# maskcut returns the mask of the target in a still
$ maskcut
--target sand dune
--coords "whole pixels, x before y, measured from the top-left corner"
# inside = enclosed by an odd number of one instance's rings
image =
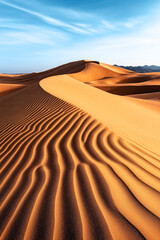
[[[159,194],[160,188],[159,180],[160,176],[160,130],[159,126],[160,120],[160,111],[158,85],[160,74],[143,74],[138,74],[94,61],[79,61],[61,66],[44,72],[14,76],[0,76],[0,83],[16,85],[20,83],[24,87],[0,98],[1,116],[0,120],[1,126],[1,174],[0,215],[0,235],[2,240],[21,239],[29,240],[40,239],[48,240],[73,239],[95,240],[99,239],[132,240],[138,239],[159,240],[160,232],[160,215],[159,206],[160,198]],[[127,92],[123,94],[122,84],[138,90],[141,85],[141,91],[135,90],[133,94]],[[108,85],[119,88],[118,93],[112,94],[108,92]],[[147,83],[149,87],[149,92],[143,93]],[[101,82],[106,85],[105,91],[101,90]],[[151,86],[157,86],[155,93]]]
[[[144,146],[154,152],[160,154],[159,140],[160,132],[159,123],[160,125],[160,112],[147,108],[142,104],[138,104],[134,101],[128,98],[123,98],[119,96],[110,94],[100,90],[84,84],[68,76],[58,76],[56,77],[52,77],[45,79],[40,82],[40,85],[43,89],[57,97],[75,105],[84,110],[108,126],[119,134],[135,142]],[[152,121],[153,126],[151,130],[149,128]],[[103,110],[106,108],[106,111]]]
[[[10,84],[0,83],[0,97],[3,96],[7,95],[20,89],[24,87],[26,85],[20,84]]]

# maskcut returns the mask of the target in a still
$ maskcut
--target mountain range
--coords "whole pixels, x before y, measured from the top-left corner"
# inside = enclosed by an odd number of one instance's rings
[[[130,66],[116,65],[117,64],[113,65],[116,66],[126,69],[140,73],[155,72],[160,72],[160,66],[152,65],[148,66],[150,65],[138,66]]]

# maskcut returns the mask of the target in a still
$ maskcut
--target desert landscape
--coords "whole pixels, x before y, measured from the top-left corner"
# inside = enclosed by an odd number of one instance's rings
[[[144,73],[138,73],[118,67],[96,61],[82,60],[62,65],[47,71],[15,75],[0,74],[1,144],[1,158],[0,231],[1,240],[93,240],[143,240],[160,240],[160,105],[160,72]]]

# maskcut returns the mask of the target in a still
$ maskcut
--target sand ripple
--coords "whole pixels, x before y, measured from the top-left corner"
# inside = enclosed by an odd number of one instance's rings
[[[1,142],[2,151],[1,164],[1,190],[0,201],[1,205],[0,230],[2,240],[30,240],[35,239],[74,240],[83,239],[90,240],[99,239],[132,240],[138,239],[159,240],[160,232],[159,192],[160,188],[159,180],[160,160],[157,155],[141,146],[132,143],[119,136],[82,110],[43,91],[38,84],[34,84],[16,93],[0,103],[5,106],[2,110],[3,118],[1,122],[2,129]],[[10,108],[10,113],[6,110]]]

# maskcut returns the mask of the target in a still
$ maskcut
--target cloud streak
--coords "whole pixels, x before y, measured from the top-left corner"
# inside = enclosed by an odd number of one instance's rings
[[[64,19],[66,15],[67,17],[67,21],[56,19],[58,18],[51,17],[40,12],[32,10],[28,7],[23,7],[18,4],[18,5],[5,0],[0,0],[0,4],[2,4],[9,7],[26,13],[32,16],[34,16],[38,18],[42,21],[46,23],[51,26],[58,27],[59,32],[61,30],[68,32],[73,32],[77,34],[81,34],[83,36],[94,36],[97,34],[101,35],[107,33],[105,32],[110,33],[117,32],[124,29],[128,28],[129,29],[135,29],[133,28],[138,26],[137,25],[141,23],[140,19],[128,19],[127,18],[125,22],[111,22],[99,16],[98,17],[94,14],[87,14],[90,16],[85,18],[84,16],[86,13],[81,12],[70,9],[66,9],[59,7],[51,7],[51,9],[47,7],[42,5],[38,5],[38,1],[37,4],[41,10],[44,9],[48,12],[54,12],[58,13],[60,17]],[[81,21],[76,22],[76,16],[80,17],[81,14]],[[68,23],[69,19],[71,20],[71,23]],[[68,15],[70,15],[70,19],[69,17]],[[74,18],[74,22],[73,24],[73,20]]]
[[[52,25],[62,27],[75,32],[84,34],[88,34],[90,33],[86,30],[82,28],[74,26],[74,25],[66,23],[60,20],[44,15],[38,12],[34,11],[31,10],[11,3],[6,1],[0,0],[0,3],[12,8],[16,9],[20,11],[24,12],[37,17],[49,24]]]
[[[57,30],[47,29],[44,27],[31,24],[20,24],[10,19],[6,19],[3,22],[3,18],[0,18],[0,23],[1,21],[0,28],[1,32],[0,37],[0,42],[1,46],[4,45],[8,45],[13,46],[11,45],[28,44],[40,44],[48,46],[54,46],[68,41],[69,39],[68,35],[67,35],[63,32],[61,32]]]
[[[144,27],[144,29],[139,32],[121,35],[117,35],[108,37],[99,37],[96,39],[91,39],[93,40],[77,43],[73,46],[69,48],[63,48],[53,51],[57,55],[56,62],[57,60],[57,65],[62,63],[65,61],[72,61],[82,59],[87,59],[96,60],[107,63],[112,64],[116,63],[120,65],[142,65],[146,64],[150,65],[152,64],[159,65],[160,45],[159,46],[160,38],[160,19],[153,20],[149,25],[147,23]],[[39,53],[39,57],[43,56],[43,57],[48,59],[49,62],[53,53],[52,51],[43,51]],[[63,58],[67,55],[67,59]]]
[[[102,7],[102,14],[95,10],[91,12],[90,7],[83,6],[83,8],[76,8],[74,3],[68,4],[69,8],[62,4],[58,4],[58,0],[53,1],[45,0],[34,0],[26,2],[19,0],[0,0],[1,13],[0,20],[0,50],[3,61],[1,64],[1,72],[6,69],[17,71],[21,66],[22,72],[35,70],[48,69],[59,64],[80,59],[91,59],[113,64],[113,63],[128,65],[139,64],[159,64],[160,46],[160,17],[159,6],[148,13],[142,11],[140,16],[135,11],[133,15],[117,17],[115,13],[115,8],[108,14],[103,14],[105,9]],[[108,9],[108,5],[106,5],[106,12]],[[100,6],[98,1],[96,6]]]

